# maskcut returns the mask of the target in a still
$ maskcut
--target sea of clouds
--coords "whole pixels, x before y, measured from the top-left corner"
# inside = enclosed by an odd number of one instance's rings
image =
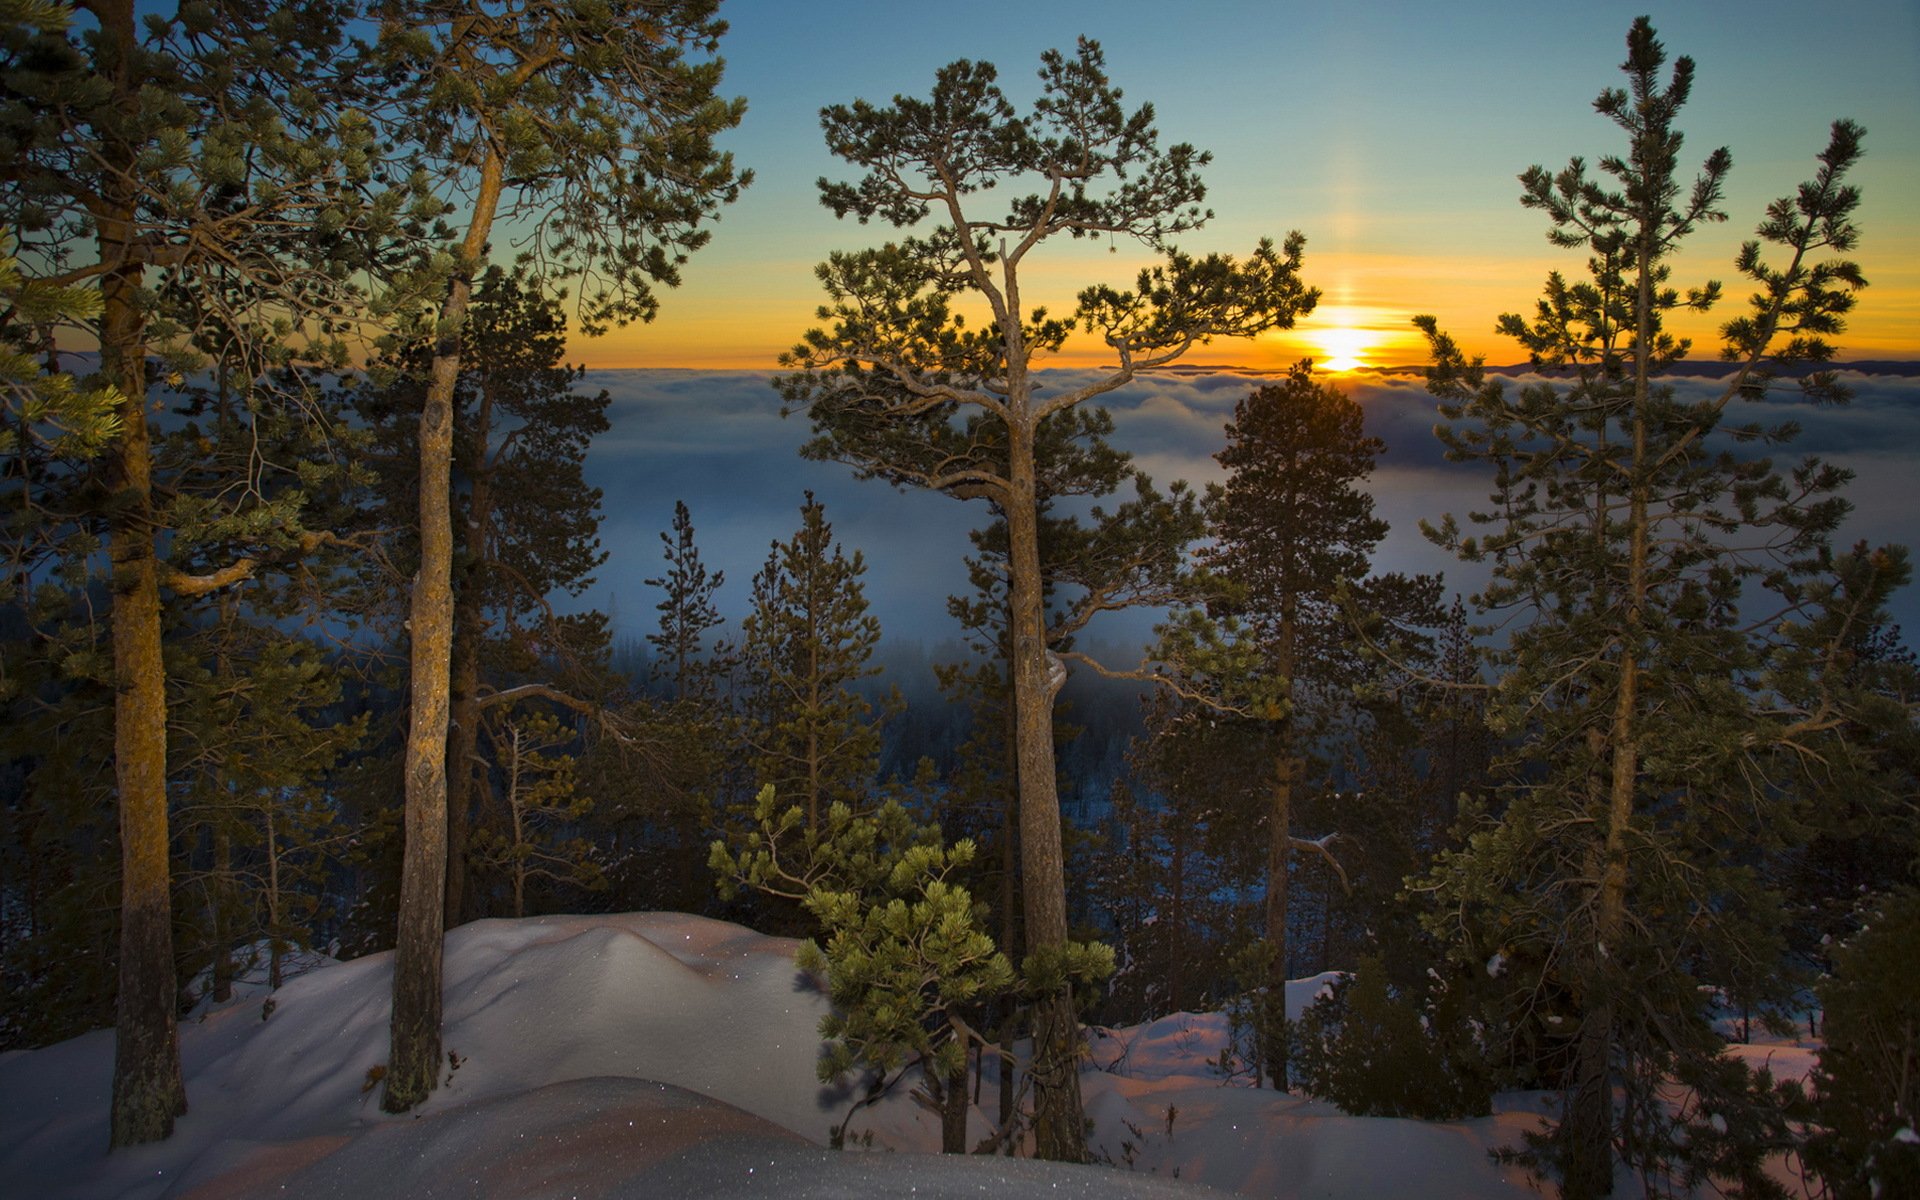
[[[854,479],[848,466],[804,460],[797,452],[811,431],[803,413],[784,419],[767,371],[591,370],[582,386],[609,392],[611,429],[595,441],[588,463],[588,480],[605,491],[602,542],[610,557],[584,602],[613,611],[621,634],[637,638],[652,629],[658,593],[643,582],[662,573],[660,532],[668,527],[676,499],[688,503],[704,561],[726,572],[720,607],[735,622],[748,607],[750,579],[765,560],[771,542],[791,535],[806,491],[817,494],[842,544],[865,554],[867,594],[889,637],[936,642],[954,635],[944,598],[967,587],[961,560],[969,551],[967,532],[986,519],[985,506]],[[1801,436],[1774,456],[1784,463],[1814,454],[1855,472],[1846,494],[1854,507],[1840,540],[1913,543],[1920,535],[1913,492],[1920,483],[1920,363],[1908,373],[1844,374],[1856,396],[1842,408],[1804,404],[1791,380],[1780,384],[1767,402],[1740,405],[1732,420],[1800,424]],[[1448,463],[1432,430],[1439,415],[1420,375],[1344,375],[1335,383],[1362,404],[1369,433],[1387,443],[1371,481],[1377,511],[1393,527],[1376,560],[1376,569],[1446,573],[1449,590],[1470,594],[1484,578],[1423,539],[1417,521],[1483,507],[1491,480],[1484,466]],[[1152,375],[1101,398],[1116,420],[1115,440],[1160,484],[1179,478],[1200,485],[1223,477],[1214,460],[1235,403],[1272,377],[1224,371]],[[1894,616],[1909,631],[1920,630],[1920,587],[1898,597]],[[1123,639],[1145,634],[1150,618],[1119,618],[1095,635]],[[1719,382],[1709,377],[1670,380],[1683,399],[1718,394]],[[1095,371],[1044,372],[1043,389],[1065,389],[1095,376]]]

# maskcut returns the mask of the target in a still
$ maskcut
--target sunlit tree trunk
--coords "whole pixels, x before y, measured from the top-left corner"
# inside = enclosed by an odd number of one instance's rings
[[[116,1147],[165,1139],[187,1106],[178,1053],[172,937],[166,771],[167,712],[146,393],[145,322],[140,300],[143,272],[135,237],[136,201],[130,181],[109,175],[98,226],[103,306],[100,327],[102,373],[122,391],[122,433],[105,457],[105,473],[110,499],[111,626],[115,689],[115,778],[118,791],[122,866],[116,1040],[109,1141]],[[97,5],[104,70],[126,109],[137,107],[136,66],[129,60],[137,41],[132,0]],[[130,164],[136,151],[125,144],[109,144],[108,152]]]
[[[1052,718],[1054,694],[1045,638],[1034,468],[1033,426],[1023,408],[1009,424],[1011,497],[1007,507],[1014,685],[1020,804],[1020,836],[1025,928],[1029,955],[1062,951],[1068,940],[1062,839],[1057,791]],[[1070,987],[1035,999],[1033,1010],[1034,1054],[1030,1072],[1035,1094],[1036,1153],[1043,1159],[1075,1161],[1085,1159],[1084,1114],[1079,1084],[1080,1032]],[[1023,377],[1016,386],[1016,396],[1025,391]]]
[[[458,268],[441,313],[429,387],[420,418],[420,567],[413,584],[411,609],[410,718],[405,757],[405,842],[396,951],[390,1056],[382,1107],[389,1112],[407,1111],[435,1088],[439,1068],[447,823],[447,750],[453,624],[451,494],[453,399],[461,364],[461,340],[471,296],[473,273],[483,254],[501,192],[504,170],[498,155],[489,152],[481,169],[480,185]]]

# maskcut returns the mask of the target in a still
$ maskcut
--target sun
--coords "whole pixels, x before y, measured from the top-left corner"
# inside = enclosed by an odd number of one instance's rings
[[[1332,373],[1345,373],[1361,369],[1366,366],[1365,356],[1372,350],[1376,339],[1370,331],[1351,327],[1341,327],[1319,331],[1318,339],[1324,357],[1315,364],[1321,370]]]

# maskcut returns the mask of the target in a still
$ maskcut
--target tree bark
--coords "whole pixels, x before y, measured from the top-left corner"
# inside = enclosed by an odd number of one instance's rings
[[[1568,1105],[1563,1195],[1573,1200],[1612,1194],[1613,1186],[1613,1082],[1611,1069],[1617,1035],[1612,960],[1626,931],[1629,877],[1626,849],[1638,779],[1638,675],[1645,639],[1645,608],[1649,591],[1650,505],[1648,405],[1651,387],[1650,349],[1655,331],[1654,276],[1658,231],[1656,220],[1643,217],[1639,236],[1633,400],[1629,470],[1628,564],[1619,637],[1619,678],[1608,738],[1611,752],[1604,846],[1596,905],[1588,989],[1600,992],[1585,1006],[1575,1064],[1574,1093]]]
[[[1013,644],[1013,680],[1019,772],[1020,832],[1027,951],[1030,955],[1061,952],[1068,939],[1063,856],[1052,727],[1053,688],[1050,679],[1045,635],[1034,465],[1034,427],[1023,403],[1009,423],[1011,495],[1006,510],[1009,538],[1009,586]],[[1080,1034],[1071,987],[1063,987],[1034,1001],[1034,1051],[1030,1077],[1034,1086],[1036,1151],[1040,1158],[1061,1161],[1085,1161],[1084,1113],[1079,1083]]]
[[[103,364],[127,398],[121,412],[125,431],[111,453],[113,512],[109,522],[115,698],[115,775],[118,792],[122,867],[116,1041],[110,1141],[116,1147],[165,1139],[187,1107],[178,1054],[171,918],[169,832],[166,792],[166,706],[157,565],[155,554],[143,359],[133,293],[140,275],[135,267],[106,277],[107,309],[102,329]]]
[[[1018,769],[1015,712],[1009,695],[1004,712],[1007,779],[1002,804],[1001,840],[1000,947],[1011,961],[1020,961],[1020,931],[1017,909],[1019,882],[1017,851],[1018,792],[1017,787]],[[1014,999],[1010,996],[1002,998],[999,1046],[1001,1051],[998,1076],[998,1120],[1000,1128],[1009,1128],[1014,1116],[1016,1066],[1012,1055],[1018,1007]]]
[[[1176,816],[1169,823],[1169,845],[1171,864],[1170,926],[1168,930],[1168,1005],[1170,1012],[1185,1012],[1185,973],[1187,921],[1185,908],[1187,841],[1188,824]]]
[[[1288,935],[1290,823],[1294,760],[1286,748],[1286,736],[1281,734],[1282,749],[1275,762],[1273,783],[1270,791],[1267,884],[1264,908],[1266,938],[1273,952],[1268,971],[1260,1037],[1264,1073],[1276,1091],[1288,1091],[1287,1067],[1288,1049],[1284,1024],[1288,953]]]
[[[390,1054],[382,1107],[389,1112],[407,1111],[436,1088],[439,1067],[447,825],[447,753],[453,620],[451,496],[452,412],[474,272],[481,261],[501,192],[504,166],[497,152],[490,151],[483,162],[474,211],[440,318],[430,384],[420,419],[420,567],[414,581],[411,609],[410,720],[405,757],[405,843],[395,964]]]
[[[448,781],[445,909],[444,926],[450,929],[466,920],[469,907],[467,856],[472,813],[481,793],[481,780],[476,764],[480,718],[478,657],[479,619],[478,602],[469,598],[477,583],[471,572],[463,588],[456,591],[451,652],[447,771]],[[469,531],[469,552],[480,534]]]
[[[213,835],[214,864],[209,892],[209,911],[212,940],[211,989],[209,994],[213,1003],[225,1003],[231,1000],[235,966],[232,949],[233,935],[230,918],[233,905],[233,878],[231,833],[223,822],[216,825]]]
[[[122,433],[106,456],[115,696],[115,776],[118,794],[122,866],[116,1036],[109,1145],[118,1147],[165,1139],[187,1106],[180,1066],[176,1027],[166,775],[167,712],[146,399],[145,322],[138,295],[143,275],[134,226],[136,203],[130,180],[110,173],[105,184],[107,213],[99,220],[98,244],[102,263],[101,372],[122,390]],[[136,108],[138,88],[130,55],[137,41],[131,0],[95,8],[101,24],[101,60],[124,112]],[[109,142],[108,153],[133,161],[134,148]]]
[[[942,1154],[964,1154],[968,1152],[967,1139],[967,1128],[969,1107],[967,1085],[968,1072],[963,1059],[962,1066],[945,1080],[941,1096]]]
[[[1290,894],[1291,811],[1295,774],[1292,713],[1288,711],[1275,725],[1276,752],[1268,815],[1269,831],[1267,879],[1264,913],[1266,937],[1273,953],[1269,968],[1260,1039],[1264,1070],[1275,1091],[1288,1092],[1287,1060],[1289,1056],[1285,1003],[1289,953],[1288,916]],[[1294,644],[1291,611],[1284,614],[1278,633],[1276,668],[1281,678],[1282,703],[1290,706],[1293,698]]]
[[[459,333],[471,288],[467,278],[454,281],[442,315],[441,343],[434,358],[431,383],[420,420],[420,568],[414,580],[411,608],[410,719],[405,758],[405,841],[395,963],[390,1055],[382,1106],[388,1112],[403,1112],[423,1100],[436,1086],[439,1067],[447,828],[447,752],[453,611],[450,500],[453,389],[459,368]]]

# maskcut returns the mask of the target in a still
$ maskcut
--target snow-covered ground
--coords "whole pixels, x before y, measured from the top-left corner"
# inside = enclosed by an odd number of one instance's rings
[[[21,1197],[538,1197],[1091,1195],[1104,1198],[1208,1195],[1193,1183],[1258,1197],[1537,1196],[1520,1172],[1495,1167],[1486,1154],[1538,1124],[1540,1097],[1508,1096],[1492,1118],[1446,1123],[1348,1117],[1327,1104],[1226,1083],[1212,1066],[1228,1036],[1218,1014],[1178,1014],[1135,1029],[1093,1032],[1083,1084],[1096,1152],[1113,1165],[1078,1168],[1002,1158],[938,1157],[938,1120],[900,1089],[853,1120],[854,1139],[886,1154],[822,1149],[854,1098],[845,1088],[823,1088],[814,1076],[825,997],[792,963],[795,943],[701,917],[660,913],[477,921],[446,939],[443,1085],[418,1112],[385,1116],[368,1076],[387,1056],[391,954],[312,968],[269,997],[243,990],[233,1003],[182,1021],[180,1047],[191,1109],[165,1143],[106,1154],[112,1031],[98,1031],[49,1048],[0,1056],[0,1192]],[[1297,1015],[1323,981],[1291,984],[1288,1007]],[[976,1110],[973,1137],[985,1137],[990,1120]]]

